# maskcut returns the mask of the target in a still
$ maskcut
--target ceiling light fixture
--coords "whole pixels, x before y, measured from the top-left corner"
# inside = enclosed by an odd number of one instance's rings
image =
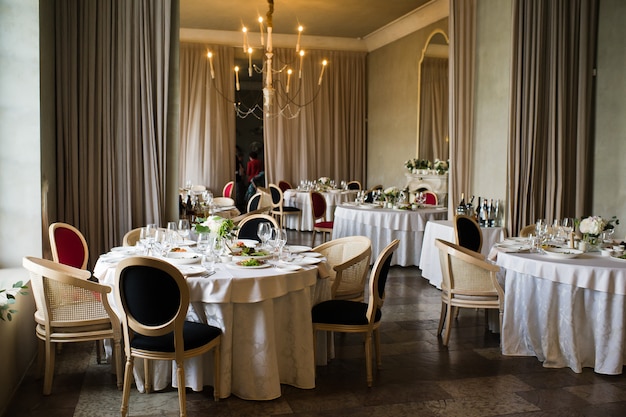
[[[268,0],[268,10],[265,20],[262,16],[258,17],[260,40],[260,47],[255,47],[263,51],[263,64],[260,68],[253,63],[252,56],[255,49],[250,42],[251,34],[245,25],[242,29],[243,39],[242,48],[244,53],[248,55],[248,77],[253,78],[253,72],[263,75],[263,105],[259,106],[260,97],[254,103],[247,105],[238,99],[233,103],[238,117],[245,118],[251,115],[258,118],[283,116],[289,118],[294,118],[298,116],[301,109],[314,101],[318,94],[321,86],[328,61],[324,59],[321,64],[316,90],[312,98],[306,102],[298,101],[303,99],[301,91],[305,52],[301,47],[301,36],[304,29],[302,25],[298,25],[296,45],[291,59],[279,68],[274,68],[275,60],[273,46],[273,23],[274,1]],[[236,96],[241,92],[240,73],[241,68],[237,65],[234,69]],[[214,81],[213,53],[209,51],[207,55],[210,63],[211,76]],[[293,69],[297,65],[297,79]],[[292,78],[296,78],[293,82]]]

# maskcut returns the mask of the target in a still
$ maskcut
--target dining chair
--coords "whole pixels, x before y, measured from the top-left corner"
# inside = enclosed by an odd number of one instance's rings
[[[366,378],[368,387],[372,386],[373,381],[372,368],[372,336],[374,337],[376,361],[378,369],[382,365],[379,328],[382,316],[382,308],[385,297],[385,289],[392,256],[400,241],[396,239],[384,248],[373,265],[369,280],[369,291],[368,302],[341,300],[328,300],[315,305],[312,309],[312,316],[314,339],[313,346],[316,346],[317,331],[352,333],[365,333]]]
[[[437,335],[441,334],[445,322],[445,332],[442,345],[447,346],[449,341],[452,316],[455,316],[458,308],[470,308],[499,309],[499,328],[502,328],[504,297],[503,290],[497,280],[496,274],[500,269],[500,267],[485,260],[482,255],[463,247],[437,238],[435,243],[439,250],[441,268],[442,272],[442,291],[441,296],[442,302],[440,318]]]
[[[279,180],[278,186],[281,190],[281,191],[285,192],[286,190],[291,189],[293,188],[291,184],[289,182],[282,180],[280,182]]]
[[[247,213],[260,213],[269,214],[271,207],[271,201],[268,201],[266,198],[267,195],[261,192],[257,192],[252,196],[248,202],[247,207]]]
[[[472,216],[457,214],[454,218],[455,243],[472,251],[480,253],[483,239],[481,229],[477,221]]]
[[[135,246],[140,239],[141,228],[136,228],[129,231],[124,235],[123,240],[123,246]]]
[[[277,218],[280,226],[280,228],[284,228],[284,220],[286,216],[297,216],[297,221],[296,230],[301,230],[301,214],[302,212],[300,208],[285,205],[283,193],[277,185],[273,184],[269,184],[269,189],[271,197],[272,202],[271,215]]]
[[[350,190],[362,190],[362,186],[360,182],[355,180],[354,180],[347,182],[347,188]]]
[[[86,269],[89,257],[89,251],[87,243],[82,233],[75,227],[69,224],[60,222],[54,222],[49,227],[49,238],[53,259],[55,262],[81,269]]]
[[[328,221],[324,220],[326,215],[327,205],[325,197],[319,192],[313,191],[310,193],[313,222],[313,226],[311,246],[315,246],[315,238],[318,231],[322,236],[322,243],[326,241],[325,236],[326,238],[327,233],[330,239],[332,237],[333,225],[333,221]]]
[[[87,280],[91,275],[89,271],[48,260],[32,257],[23,257],[22,265],[30,274],[30,280],[36,307],[34,315],[36,326],[36,336],[39,340],[38,361],[40,371],[45,363],[43,390],[44,395],[51,395],[55,363],[55,351],[58,344],[91,341],[99,342],[105,339],[113,339],[113,364],[117,377],[117,387],[122,388],[121,350],[121,328],[119,318],[108,302],[107,295],[112,291],[111,287]]]
[[[186,416],[186,387],[184,361],[189,358],[199,356],[213,350],[214,384],[214,400],[219,401],[221,329],[204,323],[185,321],[190,301],[189,288],[181,272],[173,265],[165,261],[151,257],[130,257],[119,262],[115,274],[115,296],[116,302],[121,311],[121,319],[126,359],[121,410],[122,417],[127,415],[131,384],[133,378],[134,358],[144,359],[145,370],[146,392],[151,390],[150,360],[175,360],[180,416]]]
[[[379,190],[383,190],[383,186],[379,184],[372,187],[365,191],[365,198],[364,202],[369,203],[373,203],[374,201],[374,193]]]
[[[222,196],[225,197],[232,198],[232,194],[234,186],[234,181],[228,181],[224,186],[222,192]]]
[[[214,197],[213,200],[213,204],[217,207],[228,207],[235,206],[235,200],[229,197]]]
[[[313,250],[320,253],[326,257],[329,268],[329,278],[331,281],[331,295],[333,299],[340,299],[358,301],[364,301],[365,282],[370,263],[371,251],[371,240],[364,236],[351,236],[332,240],[315,247]]]
[[[433,205],[437,205],[438,203],[438,199],[437,194],[431,191],[423,191],[422,194],[425,199],[424,202],[426,204]]]
[[[532,234],[535,233],[536,227],[536,225],[535,224],[531,224],[523,227],[519,232],[519,237],[528,237]]]
[[[238,239],[248,239],[252,240],[261,241],[257,234],[258,228],[258,224],[264,222],[269,222],[273,228],[279,228],[279,225],[275,218],[266,214],[259,213],[249,215],[244,218],[238,223],[237,236]]]

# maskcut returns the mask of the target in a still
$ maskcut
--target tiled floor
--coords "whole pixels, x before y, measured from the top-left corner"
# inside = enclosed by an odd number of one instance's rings
[[[472,310],[462,310],[452,332],[449,348],[443,347],[436,335],[440,304],[439,292],[421,279],[419,268],[392,267],[387,287],[387,299],[383,310],[382,341],[383,368],[374,374],[374,386],[368,390],[366,385],[362,341],[361,337],[336,335],[336,358],[326,366],[317,368],[317,387],[311,391],[283,385],[283,397],[266,402],[246,401],[232,396],[217,403],[213,401],[211,387],[200,393],[187,392],[188,416],[264,416],[275,415],[310,416],[548,416],[626,416],[626,375],[612,376],[598,375],[588,368],[578,375],[568,369],[545,369],[535,357],[504,357],[498,352],[499,338],[485,330],[483,313]],[[118,416],[122,393],[116,389],[109,365],[97,365],[92,343],[66,346],[58,357],[52,396],[41,396],[41,380],[34,379],[34,371],[29,372],[7,412],[6,417]],[[178,416],[177,394],[175,390],[150,394],[141,394],[133,390],[130,403],[130,416]],[[300,244],[298,235],[290,231],[290,242]],[[309,244],[310,235],[305,233],[301,243]]]

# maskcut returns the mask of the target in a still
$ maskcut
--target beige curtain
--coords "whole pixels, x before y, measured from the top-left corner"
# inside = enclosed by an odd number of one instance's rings
[[[448,112],[440,109],[448,109],[449,97],[448,82],[449,78],[448,59],[442,58],[425,57],[421,64],[420,99],[420,158],[425,158],[430,160],[439,159],[444,161],[449,158]]]
[[[282,179],[297,185],[301,179],[314,179],[325,176],[341,181],[354,179],[363,182],[366,176],[366,155],[365,126],[366,104],[366,53],[331,51],[307,51],[304,61],[302,80],[292,76],[289,96],[285,96],[286,71],[277,75],[274,84],[276,93],[272,108],[264,120],[264,134],[266,181],[276,183]],[[290,58],[292,51],[276,49],[274,67],[278,69],[294,61]],[[321,86],[318,86],[322,59],[328,59]]]
[[[532,223],[538,218],[578,217],[588,215],[591,206],[592,146],[593,71],[595,54],[598,0],[516,0],[514,6],[513,50],[509,166],[509,203],[510,233],[516,234],[524,225]]]
[[[450,0],[450,81],[450,119],[449,123],[450,143],[449,200],[449,217],[453,216],[460,199],[461,193],[469,192],[472,170],[471,159],[473,143],[474,90],[476,21],[476,0]]]
[[[207,186],[216,196],[221,195],[222,189],[226,182],[234,179],[235,137],[235,112],[233,108],[235,87],[233,74],[234,60],[234,49],[231,47],[199,44],[181,43],[180,48],[180,148],[179,177],[182,181],[186,181]],[[211,78],[211,63],[206,55],[210,50],[213,55],[213,66],[215,78]]]
[[[178,0],[138,0],[84,1],[77,0],[55,2],[56,116],[58,219],[49,220],[68,222],[79,228],[85,235],[90,248],[90,264],[94,263],[98,255],[121,243],[123,234],[131,228],[151,222],[162,223],[165,204],[166,155],[169,105],[168,84],[170,80],[170,60],[172,25],[171,16],[178,6]]]

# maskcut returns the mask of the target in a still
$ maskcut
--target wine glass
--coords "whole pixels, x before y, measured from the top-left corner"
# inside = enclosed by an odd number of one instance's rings
[[[261,248],[265,248],[267,244],[267,241],[270,239],[271,235],[271,224],[268,222],[262,222],[258,224],[257,235],[261,241]]]
[[[275,245],[278,255],[278,259],[282,259],[282,255],[283,249],[287,242],[287,233],[284,229],[276,228],[274,233],[274,237]]]
[[[180,219],[178,223],[178,233],[183,239],[184,241],[190,234],[190,228],[189,221],[186,219]]]

